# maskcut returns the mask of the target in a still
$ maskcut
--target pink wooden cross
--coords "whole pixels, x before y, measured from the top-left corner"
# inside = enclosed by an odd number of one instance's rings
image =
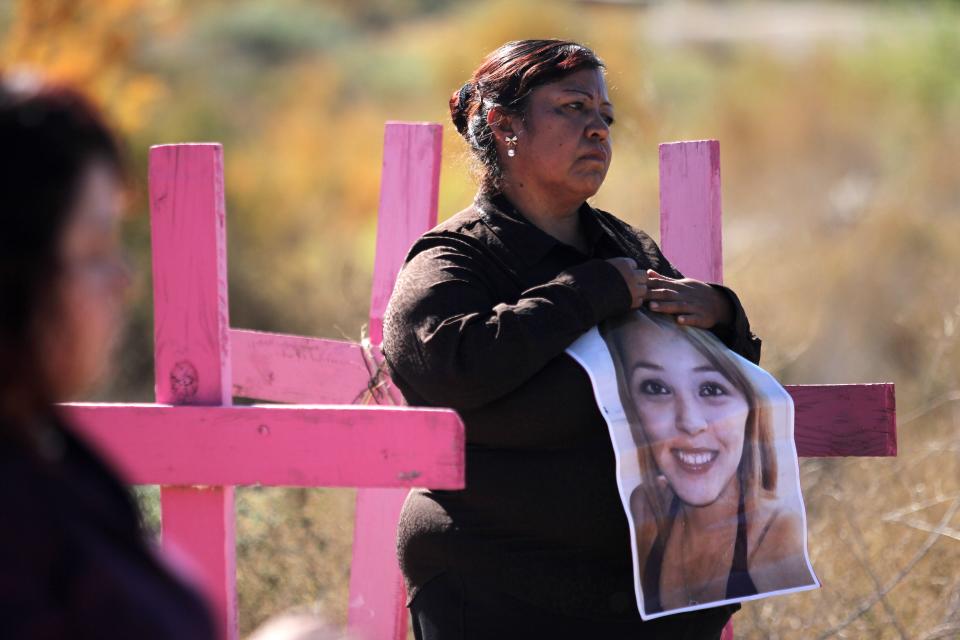
[[[377,249],[370,317],[370,344],[364,344],[230,329],[228,317],[222,148],[217,144],[186,144],[153,147],[150,156],[150,192],[154,280],[156,405],[69,404],[74,420],[132,483],[161,484],[163,544],[187,553],[198,565],[203,583],[216,608],[223,638],[238,638],[235,571],[234,485],[314,486],[371,487],[359,491],[350,602],[350,626],[358,638],[381,638],[405,621],[394,612],[404,599],[395,558],[396,506],[411,486],[453,489],[464,487],[463,424],[453,410],[400,407],[349,407],[354,403],[401,404],[383,374],[379,372],[383,313],[405,253],[416,237],[436,223],[441,136],[440,125],[387,123]],[[231,407],[232,396],[311,404]]]
[[[661,245],[665,254],[687,276],[713,282],[722,282],[721,201],[719,143],[712,140],[660,144]],[[858,456],[896,456],[895,394],[893,384],[853,384],[849,385],[790,385],[786,387],[795,402],[795,438],[798,454],[805,457]],[[728,624],[722,640],[733,640],[733,626]]]
[[[663,250],[680,271],[691,277],[716,282],[722,282],[721,219],[719,144],[716,140],[662,144],[660,149],[661,205],[661,239]],[[896,440],[894,384],[868,384],[863,385],[819,385],[787,386],[795,402],[795,437],[799,455],[809,457],[844,456],[896,456]],[[401,592],[379,596],[376,607],[389,606],[392,597],[395,601],[393,622],[384,619],[376,637],[392,640],[404,640],[406,632],[406,614]],[[388,514],[393,524],[402,502],[402,496],[392,497],[386,493],[368,506],[369,512]],[[395,526],[390,526],[391,535],[381,542],[385,550],[380,557],[389,558],[390,570],[396,572],[396,565],[392,559]],[[723,640],[733,640],[732,624],[727,626]],[[361,530],[355,543],[355,563],[357,543],[365,540]],[[396,573],[395,584],[401,579]],[[388,565],[385,559],[381,571]]]

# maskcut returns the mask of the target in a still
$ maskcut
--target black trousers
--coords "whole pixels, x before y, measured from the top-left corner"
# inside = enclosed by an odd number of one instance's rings
[[[724,626],[730,617],[732,608],[724,607],[674,615],[646,622],[639,618],[624,620],[591,620],[540,608],[502,592],[480,587],[452,570],[432,579],[421,587],[410,604],[413,631],[417,640],[527,640],[541,638],[553,640],[719,640]]]

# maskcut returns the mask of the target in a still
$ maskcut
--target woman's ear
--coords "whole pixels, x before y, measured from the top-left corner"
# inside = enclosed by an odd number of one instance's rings
[[[504,112],[498,107],[493,107],[488,110],[487,117],[487,123],[494,135],[498,137],[502,137],[510,135],[514,135],[514,117]]]

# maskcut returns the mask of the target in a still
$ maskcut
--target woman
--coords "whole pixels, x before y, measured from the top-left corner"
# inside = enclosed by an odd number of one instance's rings
[[[804,551],[804,522],[799,508],[799,485],[778,492],[777,445],[791,449],[789,425],[789,398],[780,385],[767,383],[762,389],[751,379],[764,372],[749,370],[711,334],[699,329],[679,326],[666,315],[634,312],[601,323],[600,328],[614,362],[620,398],[636,446],[641,480],[630,498],[644,608],[647,614],[814,584]]]
[[[206,639],[215,636],[210,615],[201,598],[169,573],[145,541],[133,499],[111,470],[66,424],[54,402],[77,397],[104,373],[108,353],[116,341],[129,274],[120,256],[118,233],[124,168],[119,147],[95,110],[72,90],[21,77],[0,80],[0,191],[3,195],[0,240],[0,502],[4,510],[0,533],[0,632],[4,638],[44,639],[67,638]]]
[[[453,407],[466,423],[466,489],[461,491],[412,491],[400,517],[398,550],[417,639],[565,637],[644,638],[716,638],[735,607],[724,607],[643,623],[634,600],[629,528],[618,494],[613,451],[587,375],[563,349],[598,322],[649,302],[686,324],[712,330],[734,349],[756,361],[760,347],[733,292],[723,287],[685,278],[672,267],[649,236],[586,202],[602,185],[611,159],[614,107],[607,92],[602,63],[587,47],[555,39],[509,42],[488,55],[450,101],[451,118],[475,157],[481,186],[473,203],[419,238],[409,251],[385,313],[383,352],[392,378],[410,405]]]

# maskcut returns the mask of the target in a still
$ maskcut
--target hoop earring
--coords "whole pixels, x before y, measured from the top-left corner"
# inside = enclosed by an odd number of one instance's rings
[[[504,137],[508,148],[507,155],[512,158],[516,156],[517,135]]]

